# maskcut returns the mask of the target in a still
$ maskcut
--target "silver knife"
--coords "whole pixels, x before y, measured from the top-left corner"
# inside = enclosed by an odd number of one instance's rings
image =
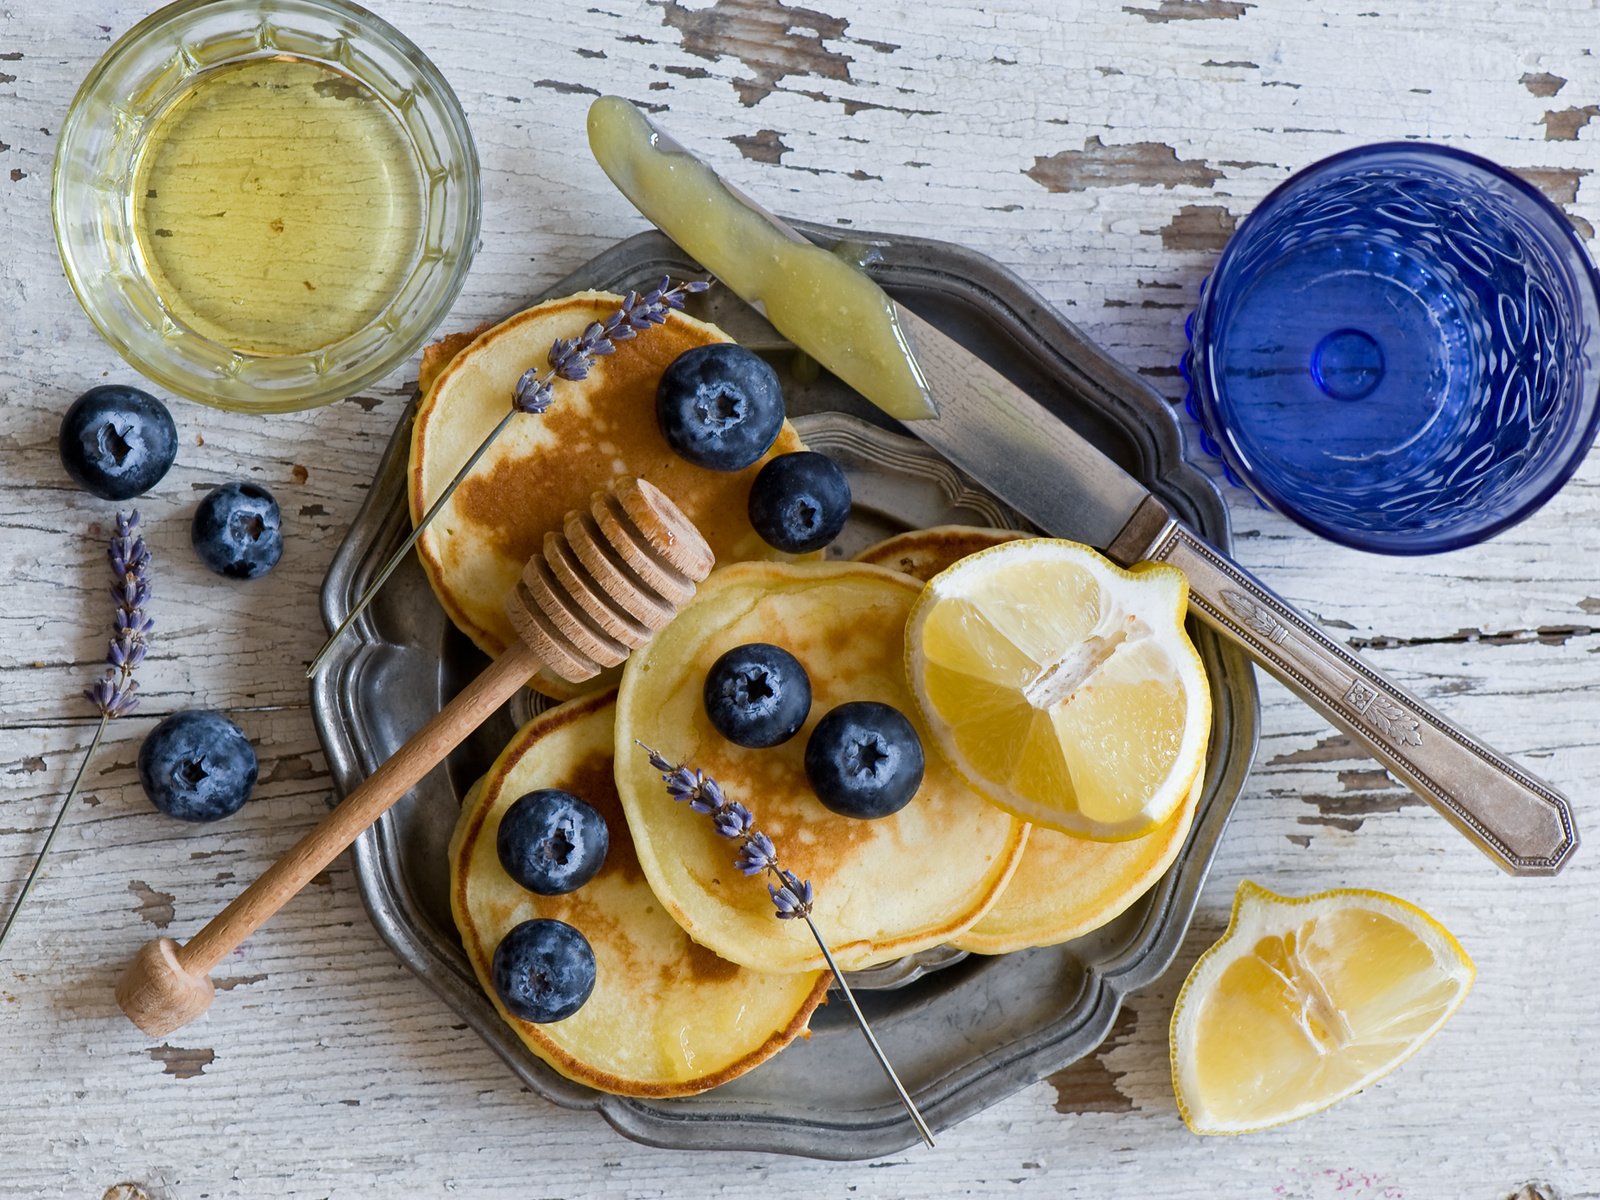
[[[1504,869],[1515,875],[1555,875],[1568,861],[1579,843],[1568,800],[1548,784],[1495,751],[1382,674],[1181,522],[1139,482],[992,367],[911,310],[882,294],[884,312],[911,358],[917,382],[929,391],[935,415],[904,421],[907,428],[1045,532],[1090,543],[1124,566],[1146,560],[1169,562],[1189,577],[1190,609],[1365,748]],[[859,365],[763,300],[747,260],[726,261],[725,244],[742,240],[745,257],[761,233],[752,216],[785,241],[821,257],[795,262],[825,275],[840,261],[718,177],[704,164],[624,102],[602,97],[590,112],[591,143],[604,170],[642,213],[795,342],[876,404],[884,401],[860,381]],[[720,190],[721,196],[707,193],[704,210],[660,202],[663,178],[675,196],[691,196],[695,187]],[[1105,360],[1117,387],[1147,386]],[[745,212],[720,212],[724,197],[731,197]],[[596,116],[613,124],[596,137]],[[737,226],[743,238],[726,237]]]

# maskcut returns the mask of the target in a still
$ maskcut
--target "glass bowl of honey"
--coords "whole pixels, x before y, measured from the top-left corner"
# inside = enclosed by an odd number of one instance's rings
[[[416,46],[386,22],[347,0],[179,0],[144,19],[115,43],[84,81],[61,128],[51,198],[57,241],[68,279],[91,320],[126,360],[148,378],[183,397],[238,411],[272,412],[309,408],[356,393],[406,360],[447,312],[459,292],[479,238],[480,190],[477,153],[463,110],[444,77]]]

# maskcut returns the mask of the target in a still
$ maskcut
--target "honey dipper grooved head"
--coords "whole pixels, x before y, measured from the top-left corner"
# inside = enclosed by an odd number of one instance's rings
[[[588,513],[575,510],[567,515],[562,532],[547,534],[542,554],[530,559],[507,601],[507,613],[519,636],[551,671],[570,682],[579,682],[619,663],[670,621],[714,564],[714,556],[698,529],[664,493],[643,479],[621,479],[610,492],[595,493]]]
[[[674,616],[674,606],[640,585],[638,578],[606,541],[591,513],[574,509],[566,515],[564,526],[564,543],[577,559],[586,575],[598,588],[650,631],[664,627]]]
[[[618,482],[613,492],[632,524],[656,546],[670,565],[697,582],[704,579],[714,565],[714,554],[694,525],[664,492],[646,480],[634,477],[627,477]]]
[[[685,604],[694,593],[694,581],[667,561],[642,530],[638,529],[614,492],[597,492],[591,499],[590,512],[606,543],[626,565],[632,577],[642,587],[658,595],[675,607]]]
[[[544,539],[544,560],[559,585],[593,622],[607,622],[604,626],[618,640],[631,649],[637,649],[648,643],[659,625],[646,623],[636,618],[631,611],[614,606],[607,592],[576,557],[573,547],[565,536],[551,531]]]

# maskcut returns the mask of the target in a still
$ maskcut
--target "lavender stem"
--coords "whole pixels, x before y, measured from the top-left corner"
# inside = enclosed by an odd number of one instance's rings
[[[859,1006],[843,974],[837,966],[825,941],[816,926],[810,914],[806,912],[804,919],[833,975],[835,982],[846,998],[861,1031],[926,1145],[931,1149],[936,1146],[931,1130],[883,1051]]]
[[[676,802],[686,802],[691,810],[710,817],[719,835],[741,843],[734,867],[747,876],[768,875],[779,883],[767,886],[779,920],[803,917],[838,987],[842,991],[865,1038],[925,1143],[931,1148],[936,1146],[930,1129],[889,1062],[812,917],[813,886],[782,867],[771,839],[755,827],[754,814],[741,802],[729,800],[716,780],[682,763],[675,764],[637,738],[634,743],[647,754],[652,768],[660,772],[668,794]]]
[[[11,908],[4,925],[0,930],[0,948],[2,948],[34,885],[41,873],[53,844],[71,805],[78,792],[88,764],[100,744],[110,719],[110,714],[103,713],[90,744],[81,761],[70,788],[57,813],[32,868]]]
[[[110,592],[116,607],[103,676],[82,694],[99,709],[101,720],[25,882],[0,931],[0,948],[6,940],[47,859],[49,852],[83,780],[87,765],[99,746],[109,721],[132,711],[138,704],[136,669],[145,657],[149,635],[154,623],[143,610],[151,597],[151,557],[139,532],[140,518],[137,509],[128,513],[118,512],[107,552],[113,583]]]
[[[467,476],[520,411],[513,406],[507,412],[473,452],[404,540],[394,551],[351,609],[325,641],[306,669],[306,678],[314,677],[338,640],[366,609],[387,580],[401,564],[436,516],[451,499]]]

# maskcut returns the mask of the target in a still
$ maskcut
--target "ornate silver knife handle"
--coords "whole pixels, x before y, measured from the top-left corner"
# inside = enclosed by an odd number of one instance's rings
[[[1175,520],[1159,502],[1149,497],[1107,551],[1114,560],[1127,564],[1143,559],[1167,562],[1183,570],[1189,579],[1191,612],[1232,640],[1336,726],[1362,743],[1372,755],[1428,802],[1504,869],[1515,875],[1553,875],[1563,867],[1579,843],[1568,800],[1549,785],[1509,761],[1381,674],[1221,552]]]

